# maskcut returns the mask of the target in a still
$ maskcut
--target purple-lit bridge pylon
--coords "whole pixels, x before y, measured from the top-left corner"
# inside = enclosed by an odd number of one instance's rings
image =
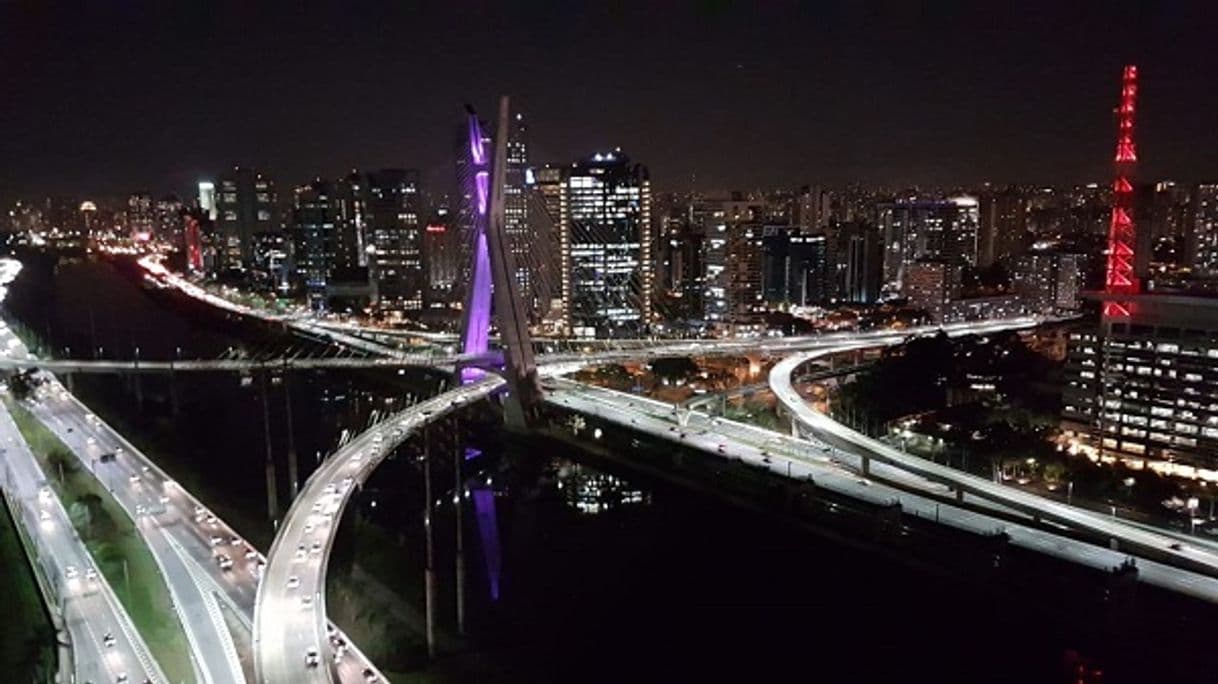
[[[500,100],[493,151],[487,150],[481,124],[474,110],[468,109],[468,152],[472,168],[467,180],[473,186],[465,189],[473,199],[474,207],[469,284],[467,288],[461,339],[462,351],[466,357],[482,357],[488,353],[492,312],[500,334],[503,359],[503,372],[508,388],[504,403],[504,420],[509,427],[520,429],[527,427],[531,413],[540,396],[532,342],[529,332],[529,312],[513,274],[517,273],[513,254],[505,233],[505,188],[510,99],[504,95]],[[458,381],[469,382],[478,378],[482,371],[476,368],[467,367],[457,370]]]

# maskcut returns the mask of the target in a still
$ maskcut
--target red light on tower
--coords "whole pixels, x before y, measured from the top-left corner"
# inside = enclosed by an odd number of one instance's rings
[[[1115,159],[1116,176],[1113,187],[1113,203],[1108,242],[1108,252],[1105,291],[1110,294],[1137,294],[1139,290],[1134,264],[1136,237],[1133,201],[1134,196],[1132,179],[1137,159],[1134,137],[1134,128],[1137,87],[1137,66],[1129,65],[1124,68],[1120,103],[1116,110],[1117,120],[1117,141]],[[1109,317],[1129,317],[1131,310],[1131,303],[1127,301],[1109,300],[1104,304],[1104,316]]]

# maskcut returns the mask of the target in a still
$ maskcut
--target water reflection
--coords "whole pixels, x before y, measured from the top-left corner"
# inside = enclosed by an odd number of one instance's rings
[[[624,506],[645,505],[649,500],[649,495],[643,490],[630,484],[627,480],[577,463],[563,460],[558,462],[556,477],[556,487],[563,492],[564,499],[570,507],[584,514],[591,515],[601,514]]]

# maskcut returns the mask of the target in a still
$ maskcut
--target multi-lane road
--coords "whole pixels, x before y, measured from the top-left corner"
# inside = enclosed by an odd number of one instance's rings
[[[181,491],[174,482],[145,464],[125,440],[95,417],[53,380],[47,380],[30,403],[31,412],[58,437],[78,459],[82,468],[91,471],[132,519],[153,556],[170,593],[192,652],[200,681],[241,683],[245,680],[237,654],[236,645],[221,612],[215,585],[205,577],[215,564],[211,556],[211,537],[225,532],[196,519],[184,503]],[[221,537],[221,543],[233,556],[243,552],[244,543],[233,546],[231,534]]]
[[[791,378],[800,365],[835,351],[831,348],[797,354],[776,364],[770,372],[770,384],[778,400],[804,430],[821,440],[873,462],[886,464],[927,481],[949,486],[963,494],[997,504],[1028,516],[1112,540],[1123,550],[1163,560],[1168,563],[1218,576],[1218,553],[1208,544],[1181,543],[1175,535],[1129,524],[1098,513],[1065,504],[914,456],[862,434],[835,421],[812,407],[794,391]]]
[[[307,481],[285,517],[269,553],[264,582],[258,594],[254,625],[256,670],[258,682],[291,684],[308,682],[361,681],[362,665],[345,655],[346,647],[330,630],[325,611],[325,579],[329,556],[343,511],[351,495],[401,442],[425,425],[482,398],[505,383],[500,377],[491,376],[453,389],[397,413],[365,431],[328,457]]]
[[[71,667],[75,682],[167,682],[104,576],[96,570],[88,550],[77,534],[63,506],[6,408],[0,404],[0,436],[4,461],[3,484],[6,494],[15,504],[17,523],[22,526],[37,552],[38,566],[34,569],[41,574],[57,604],[49,608],[60,613],[70,639]]]

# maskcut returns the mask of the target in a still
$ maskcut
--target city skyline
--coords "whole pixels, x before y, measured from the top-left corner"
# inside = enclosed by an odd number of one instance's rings
[[[218,3],[103,6],[0,5],[0,339],[1,563],[13,609],[0,640],[0,669],[11,681],[375,684],[409,681],[1207,681],[1218,666],[1206,629],[1218,604],[1218,136],[1213,18],[1200,3],[861,3],[778,0],[635,3]]]
[[[3,44],[10,101],[24,103],[0,115],[10,135],[0,149],[5,162],[0,188],[4,200],[49,194],[122,194],[139,188],[186,193],[198,181],[238,164],[266,169],[282,181],[299,182],[353,168],[419,167],[425,187],[451,182],[452,134],[467,100],[485,111],[500,92],[508,92],[530,121],[532,160],[562,163],[617,146],[650,166],[659,192],[830,184],[945,185],[999,182],[1060,184],[1103,180],[1110,174],[1111,86],[1122,63],[1137,62],[1143,71],[1143,177],[1203,180],[1211,177],[1218,134],[1203,112],[1218,110],[1218,93],[1205,85],[1206,65],[1214,61],[1201,38],[1212,23],[1198,4],[1153,8],[1132,2],[1061,10],[941,9],[880,11],[829,4],[762,8],[578,10],[534,7],[358,12],[319,7],[288,13],[271,8],[212,11],[204,7],[110,13],[8,7],[3,25],[22,28]],[[460,35],[463,50],[441,50]]]

